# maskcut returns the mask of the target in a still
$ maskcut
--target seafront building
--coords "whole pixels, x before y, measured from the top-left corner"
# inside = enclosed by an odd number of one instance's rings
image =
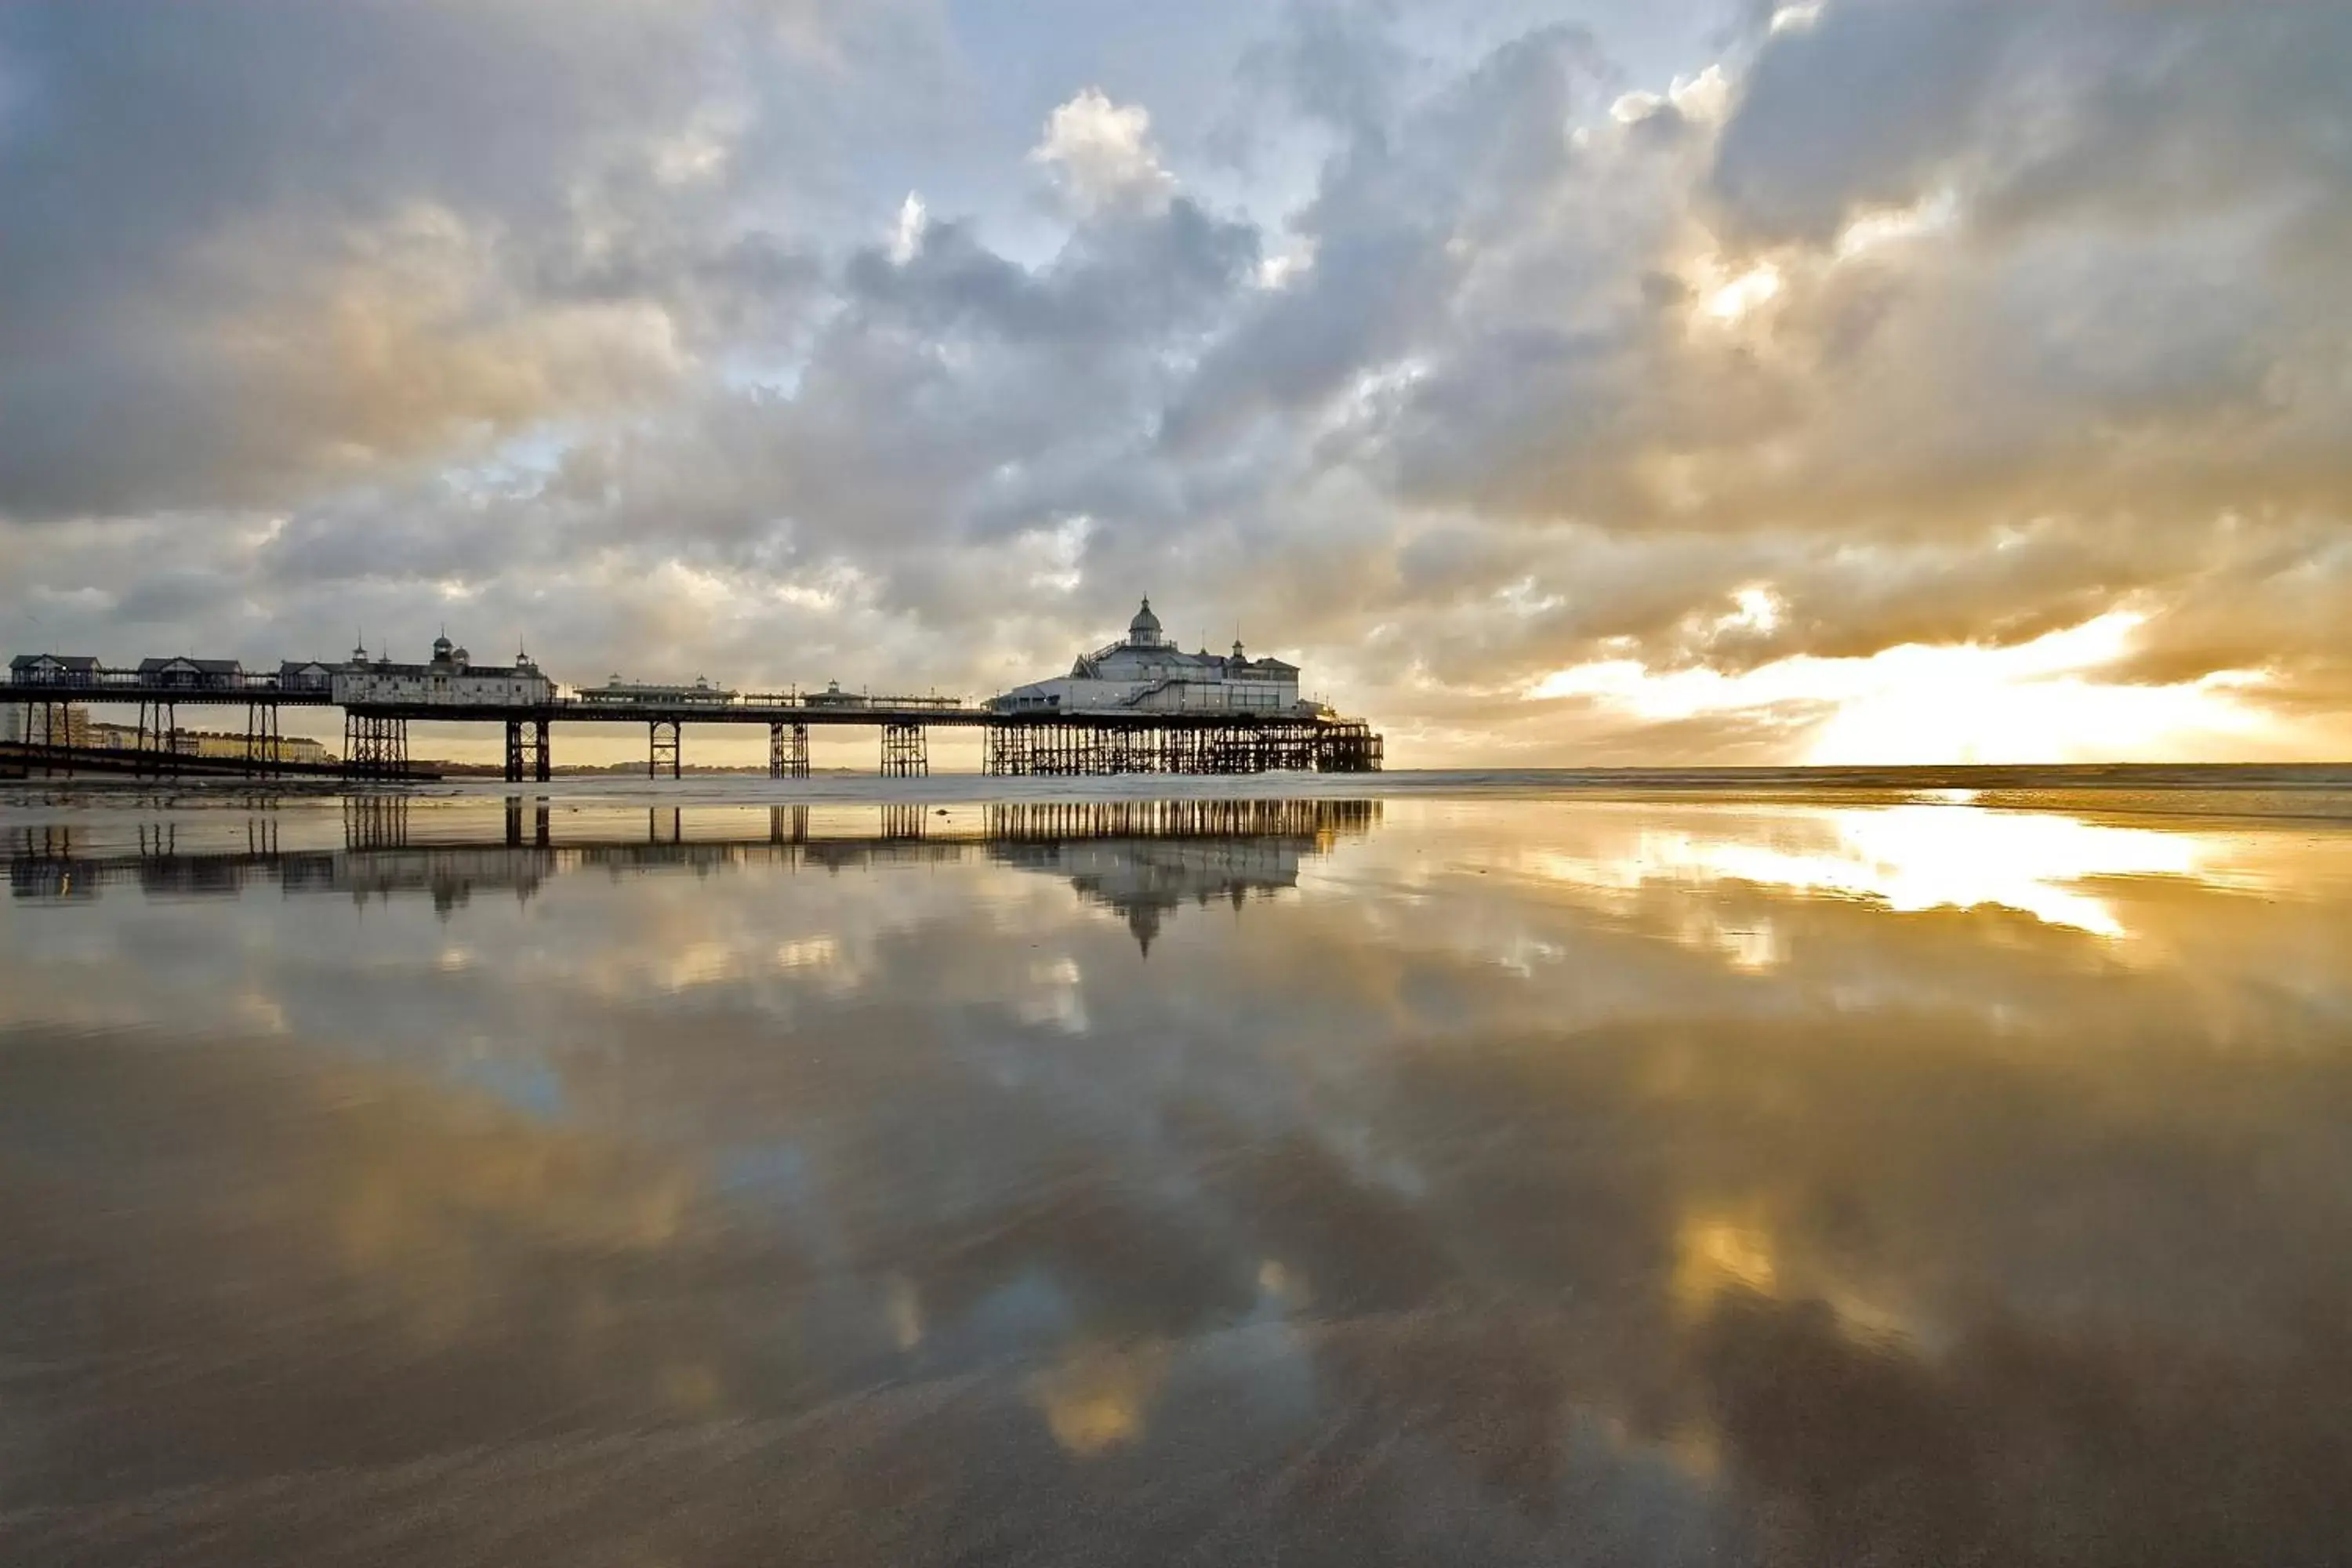
[[[0,743],[22,743],[81,747],[95,743],[90,737],[92,729],[86,708],[79,704],[31,708],[12,703],[0,705]]]
[[[172,748],[182,756],[237,761],[252,755],[255,738],[242,732],[181,729],[171,735]],[[84,725],[84,737],[71,743],[100,750],[128,751],[146,749],[157,743],[154,739],[143,737],[135,726],[94,721]],[[306,736],[282,735],[272,738],[279,761],[309,764],[326,764],[337,760],[333,752],[319,741]]]
[[[1018,687],[989,700],[984,706],[993,712],[1131,713],[1231,713],[1314,715],[1322,710],[1299,697],[1299,668],[1276,658],[1249,658],[1237,637],[1229,656],[1184,652],[1163,635],[1162,625],[1145,597],[1124,639],[1079,657],[1068,675]]]

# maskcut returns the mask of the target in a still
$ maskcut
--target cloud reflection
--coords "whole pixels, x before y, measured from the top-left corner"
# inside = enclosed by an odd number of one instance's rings
[[[1497,1562],[2321,1561],[2346,1532],[2352,1323],[2352,837],[2338,829],[1898,806],[1400,799],[1333,832],[1073,837],[731,840],[732,816],[620,844],[593,821],[505,845],[496,803],[436,816],[433,845],[344,849],[341,816],[282,813],[283,855],[200,899],[101,809],[78,817],[72,891],[30,867],[0,925],[0,1540],[20,1562],[445,1557],[944,1562],[966,1557],[1376,1559],[1435,1548]],[[435,900],[439,852],[539,864],[529,898]],[[359,901],[313,896],[289,858],[320,852],[410,868]],[[1202,910],[1191,881],[1224,863],[1244,885]],[[1169,919],[1146,956],[1118,896]],[[179,846],[245,826],[184,812]],[[2114,931],[2067,919],[2060,895],[2097,900]],[[1718,939],[1761,931],[1773,946],[1759,963]]]
[[[2098,879],[2203,875],[2196,836],[2042,814],[1964,811],[1931,804],[1793,810],[1781,814],[1771,831],[1759,835],[1749,816],[1713,828],[1643,830],[1598,860],[1545,852],[1534,861],[1540,873],[1585,887],[1633,890],[1652,882],[1703,884],[1726,881],[1864,900],[1897,912],[1993,907],[2022,912],[2042,922],[2116,939],[2127,934],[2108,902],[2083,886]],[[1752,968],[1771,962],[1769,932],[1766,942],[1726,944],[1734,959]]]

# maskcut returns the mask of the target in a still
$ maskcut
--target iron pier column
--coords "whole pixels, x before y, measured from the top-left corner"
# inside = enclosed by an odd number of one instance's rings
[[[671,778],[676,779],[681,775],[680,755],[682,721],[674,719],[649,721],[649,743],[648,779],[657,777],[662,763],[667,760]]]
[[[179,760],[175,703],[161,700],[141,701],[141,731],[139,742],[141,754],[133,765],[137,772],[152,772],[157,777],[178,773]]]
[[[245,746],[245,758],[249,771],[272,775],[278,773],[282,761],[282,738],[278,704],[274,700],[248,700],[248,721]]]
[[[927,731],[919,723],[885,723],[882,729],[880,774],[886,777],[928,776]]]
[[[810,773],[808,726],[803,722],[772,721],[771,725],[770,778],[806,778]]]
[[[398,778],[407,772],[406,719],[346,710],[344,771],[348,776],[365,778]]]
[[[808,728],[804,722],[771,722],[770,778],[806,778],[810,773]]]

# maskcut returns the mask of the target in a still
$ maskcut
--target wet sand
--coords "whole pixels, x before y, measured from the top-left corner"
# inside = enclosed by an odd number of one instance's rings
[[[1513,777],[1233,790],[1207,807],[1037,791],[992,806],[940,787],[874,800],[845,785],[808,802],[728,782],[376,797],[22,789],[0,796],[12,896],[0,910],[0,1559],[13,1563],[2187,1563],[2345,1562],[2352,1510],[2352,829],[2324,780],[2207,779],[1934,795],[1903,780],[1658,793]]]

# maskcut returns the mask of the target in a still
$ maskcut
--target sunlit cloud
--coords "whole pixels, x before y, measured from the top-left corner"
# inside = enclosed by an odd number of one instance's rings
[[[893,262],[902,267],[912,258],[920,247],[928,223],[927,208],[919,195],[910,190],[902,203],[890,236],[888,252]]]
[[[2257,28],[2214,6],[1780,5],[1727,33],[1705,9],[1635,8],[1573,33],[1503,17],[1455,29],[1401,7],[1195,7],[1176,49],[1150,15],[1002,15],[957,31],[919,7],[802,5],[748,27],[739,8],[637,3],[254,13],[26,0],[0,20],[0,117],[56,113],[82,134],[0,139],[0,209],[27,242],[0,271],[0,650],[310,658],[348,648],[353,626],[416,647],[446,613],[476,648],[523,641],[559,680],[702,674],[743,689],[844,682],[980,694],[1055,670],[1118,628],[1140,595],[1301,662],[1316,692],[1383,727],[1392,764],[2329,757],[2352,741],[2352,557],[2345,554],[2343,211],[2352,109],[2309,64],[2344,52],[2336,7],[2273,6]],[[2130,637],[2109,653],[2049,637],[2121,618]],[[434,739],[483,759],[496,738]]]
[[[1779,272],[1768,263],[1759,265],[1711,290],[1705,298],[1703,311],[1718,321],[1733,322],[1776,298],[1783,287]]]
[[[1701,666],[1656,672],[1633,659],[1604,660],[1555,671],[1528,689],[1531,700],[1586,697],[1651,721],[1672,721],[1802,702],[1833,703],[1835,711],[1811,733],[1803,760],[1818,763],[2063,763],[2125,754],[2155,760],[2204,755],[2218,748],[2261,746],[2274,739],[2274,721],[2241,699],[2263,681],[2252,672],[2218,671],[2190,682],[2148,687],[2098,679],[2126,659],[2142,616],[2122,610],[2008,647],[1908,645],[1854,658],[1791,658],[1735,673]],[[1744,589],[1717,626],[1770,628],[1781,611],[1768,589]]]
[[[1174,189],[1174,179],[1160,164],[1150,133],[1150,115],[1141,105],[1116,105],[1099,88],[1088,87],[1052,111],[1041,140],[1029,154],[1031,161],[1050,169],[1080,208],[1091,212],[1126,206],[1149,209],[1165,204]]]

